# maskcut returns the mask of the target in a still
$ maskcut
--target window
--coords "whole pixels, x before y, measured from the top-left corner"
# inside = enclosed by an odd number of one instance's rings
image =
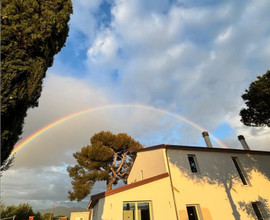
[[[123,207],[123,220],[151,220],[150,203],[151,202],[124,202]]]
[[[242,170],[238,161],[238,158],[237,157],[233,157],[232,159],[234,163],[240,177],[244,185],[248,185],[248,183],[246,178]]]
[[[259,206],[258,202],[252,202],[252,206],[256,215],[258,220],[263,220],[263,218],[260,208],[259,210]]]
[[[199,205],[187,205],[186,207],[188,215],[188,219],[191,220],[198,220],[202,219],[199,217],[201,216],[200,213]]]
[[[192,173],[198,173],[198,169],[197,166],[198,168],[196,161],[195,155],[188,155],[188,158],[190,166]]]

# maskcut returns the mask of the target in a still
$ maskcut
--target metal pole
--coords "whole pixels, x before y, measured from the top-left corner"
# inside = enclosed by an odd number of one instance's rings
[[[2,212],[2,199],[1,194],[2,196],[1,186],[2,172],[0,172],[0,215]]]
[[[50,220],[51,220],[52,215],[53,213],[55,202],[55,200],[53,206],[50,217]]]

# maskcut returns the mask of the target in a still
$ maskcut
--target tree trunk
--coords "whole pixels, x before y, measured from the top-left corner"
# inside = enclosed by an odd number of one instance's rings
[[[109,181],[108,179],[107,181],[107,186],[105,187],[107,187],[106,191],[111,190],[112,189],[112,185],[114,181],[114,180]]]

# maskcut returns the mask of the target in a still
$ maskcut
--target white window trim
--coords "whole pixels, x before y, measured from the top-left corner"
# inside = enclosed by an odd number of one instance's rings
[[[200,171],[197,159],[195,154],[187,154],[188,164],[189,164],[190,172],[193,174],[200,174]],[[197,172],[192,172],[190,164],[188,157],[193,157],[197,170]]]
[[[200,206],[199,204],[186,204],[186,208],[190,206],[194,206],[195,207],[198,219],[199,220],[203,220],[203,217]]]
[[[137,201],[124,201],[123,204],[128,203],[135,203],[135,219],[133,220],[138,220],[138,213],[137,215],[138,211],[138,207],[137,204],[140,203],[149,203],[149,204],[150,220],[153,220],[152,213],[152,201],[146,200],[147,201],[141,200]],[[124,216],[123,213],[124,210],[122,210],[122,220]]]
[[[256,202],[251,202],[252,209],[254,213],[255,216],[257,217],[256,213],[253,206],[252,205],[252,204],[256,204],[257,208],[258,208],[259,212],[263,219],[265,219],[261,205],[262,205],[261,202],[255,201]]]
[[[240,159],[236,156],[232,156],[231,159],[232,157],[232,162],[234,158],[235,159],[240,169],[245,180],[247,184],[246,185],[244,184],[240,175],[234,163],[235,162],[233,162],[234,166],[237,171],[239,177],[244,187],[248,187],[252,186],[250,181],[249,180],[249,179],[239,160]]]

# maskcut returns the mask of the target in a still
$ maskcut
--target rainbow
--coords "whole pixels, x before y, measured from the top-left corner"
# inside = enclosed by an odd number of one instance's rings
[[[40,135],[50,129],[68,120],[73,118],[90,112],[102,110],[106,109],[121,108],[139,108],[153,110],[165,114],[170,115],[193,126],[194,127],[202,131],[205,131],[206,129],[184,117],[170,112],[166,110],[157,108],[150,106],[138,104],[116,104],[112,105],[109,105],[97,107],[92,108],[84,110],[68,115],[53,122],[40,129],[28,137],[20,143],[14,147],[13,151],[11,152],[10,157],[20,150],[22,148],[27,144]],[[214,141],[224,148],[228,148],[227,146],[215,137],[213,135],[209,134]]]

